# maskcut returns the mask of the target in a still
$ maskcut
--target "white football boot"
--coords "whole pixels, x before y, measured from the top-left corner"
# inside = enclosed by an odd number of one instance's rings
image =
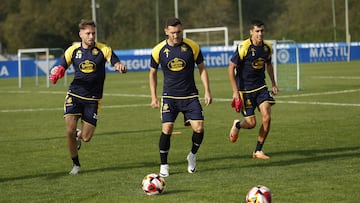
[[[74,165],[72,169],[69,173],[71,175],[75,175],[79,173],[80,171],[80,166]]]
[[[162,177],[168,177],[169,175],[169,168],[168,164],[161,164],[160,167],[160,171],[159,175]]]
[[[196,171],[196,154],[194,154],[191,152],[190,152],[187,157],[188,163],[188,173],[195,173]]]

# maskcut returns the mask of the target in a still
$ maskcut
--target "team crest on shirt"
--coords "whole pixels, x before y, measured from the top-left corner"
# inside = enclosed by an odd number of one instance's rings
[[[79,65],[80,72],[81,70],[84,73],[90,73],[95,71],[96,69],[96,64],[93,62],[89,60],[86,60],[80,64]]]
[[[181,46],[181,51],[184,52],[186,52],[188,48],[184,45]]]
[[[98,50],[94,48],[92,51],[92,55],[96,56],[97,54],[98,56],[99,51]]]
[[[267,52],[269,51],[267,50],[269,50],[267,46],[264,46],[264,51]]]
[[[167,67],[168,65],[169,70],[174,71],[180,71],[184,69],[186,65],[186,63],[183,59],[179,58],[176,58],[172,59],[170,62],[169,60]]]

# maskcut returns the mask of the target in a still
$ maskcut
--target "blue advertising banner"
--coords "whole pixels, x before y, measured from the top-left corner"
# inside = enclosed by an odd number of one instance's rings
[[[341,61],[347,61],[348,56],[350,60],[360,60],[360,42],[352,42],[349,47],[348,44],[340,42],[341,43],[297,43],[277,44],[276,48],[277,58],[277,63],[296,63],[296,46],[298,49],[300,63],[324,62]],[[149,69],[151,49],[136,49],[134,50],[118,50],[114,51],[116,55],[118,55],[121,61],[127,66],[129,71],[146,71]],[[211,46],[209,47],[202,47],[201,49],[203,53],[206,66],[210,68],[215,67],[227,67],[233,53],[236,48],[235,46]],[[29,77],[37,75],[41,76],[46,75],[46,71],[50,71],[44,60],[23,59],[21,63],[22,67],[22,77]],[[8,61],[0,61],[0,78],[11,78],[18,77],[18,60],[10,60]],[[59,59],[49,59],[49,66],[52,67],[57,64]],[[114,72],[114,68],[109,64],[107,64],[106,69],[107,72]],[[67,74],[73,74],[73,68],[71,67],[67,70]]]
[[[349,56],[350,60],[360,60],[360,42],[352,42],[349,47],[347,43],[309,43],[287,44],[279,44],[277,47],[277,57],[278,63],[296,63],[296,46],[298,47],[299,55],[299,59],[300,63],[322,62],[343,61],[347,61]]]

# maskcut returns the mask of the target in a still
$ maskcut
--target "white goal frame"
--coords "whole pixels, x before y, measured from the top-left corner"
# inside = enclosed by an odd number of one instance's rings
[[[46,62],[48,69],[46,72],[46,86],[48,87],[50,86],[49,77],[49,68],[50,70],[49,63],[49,48],[35,48],[31,49],[18,49],[18,84],[19,88],[22,88],[22,67],[21,58],[22,54],[29,53],[45,53],[46,55]],[[36,85],[38,85],[38,71],[36,67]]]
[[[280,44],[278,44],[278,42],[283,43],[293,43],[295,47],[295,51],[296,57],[295,55],[296,67],[296,89],[299,90],[300,90],[300,67],[299,50],[296,41],[292,40],[270,40],[271,43],[275,42],[274,47],[276,47],[272,50],[274,50],[274,56],[276,57],[274,61],[275,61],[276,66],[274,68],[277,76],[277,64],[278,56],[277,49],[281,49],[282,48]],[[277,82],[277,79],[276,80]]]
[[[18,49],[18,55],[17,53],[18,59],[18,87],[22,89],[22,55],[24,54],[28,54],[45,53],[46,57],[45,62],[46,66],[46,70],[43,69],[45,68],[39,68],[45,71],[46,77],[46,87],[49,88],[50,86],[49,73],[51,68],[50,65],[53,65],[53,58],[50,62],[50,52],[53,51],[57,50],[61,50],[63,55],[63,50],[59,48],[31,48],[29,49]],[[39,73],[38,71],[39,67],[37,63],[36,62],[35,79],[35,85],[38,86],[39,84]],[[65,74],[64,79],[64,85],[68,84],[67,83],[67,74]]]
[[[183,36],[186,38],[187,33],[196,33],[203,32],[207,33],[207,36],[209,32],[222,31],[224,32],[224,45],[226,46],[230,45],[228,43],[228,28],[226,27],[211,27],[209,28],[204,28],[188,29],[184,29],[183,32]]]

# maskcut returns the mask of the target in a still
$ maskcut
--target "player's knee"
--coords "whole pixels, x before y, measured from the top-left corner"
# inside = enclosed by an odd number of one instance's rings
[[[92,134],[88,135],[84,134],[83,132],[81,137],[82,139],[82,141],[87,142],[89,142],[91,140],[92,136]]]
[[[88,142],[92,139],[90,138],[83,138],[81,139],[85,142]]]
[[[203,131],[203,128],[197,128],[193,129],[193,132],[200,134],[203,133],[204,129]]]
[[[162,127],[162,133],[166,135],[171,135],[173,130],[173,124],[163,124]]]
[[[74,128],[67,128],[66,131],[67,136],[72,137],[74,137],[75,139],[76,135],[76,129]]]
[[[255,119],[252,119],[244,121],[246,122],[246,127],[247,129],[251,129],[255,127],[256,127],[256,120]]]
[[[270,125],[271,120],[271,116],[269,115],[264,115],[262,118],[262,123],[267,126]]]
[[[195,124],[197,125],[192,125],[193,132],[198,133],[203,133],[204,129],[203,125],[201,124]]]

